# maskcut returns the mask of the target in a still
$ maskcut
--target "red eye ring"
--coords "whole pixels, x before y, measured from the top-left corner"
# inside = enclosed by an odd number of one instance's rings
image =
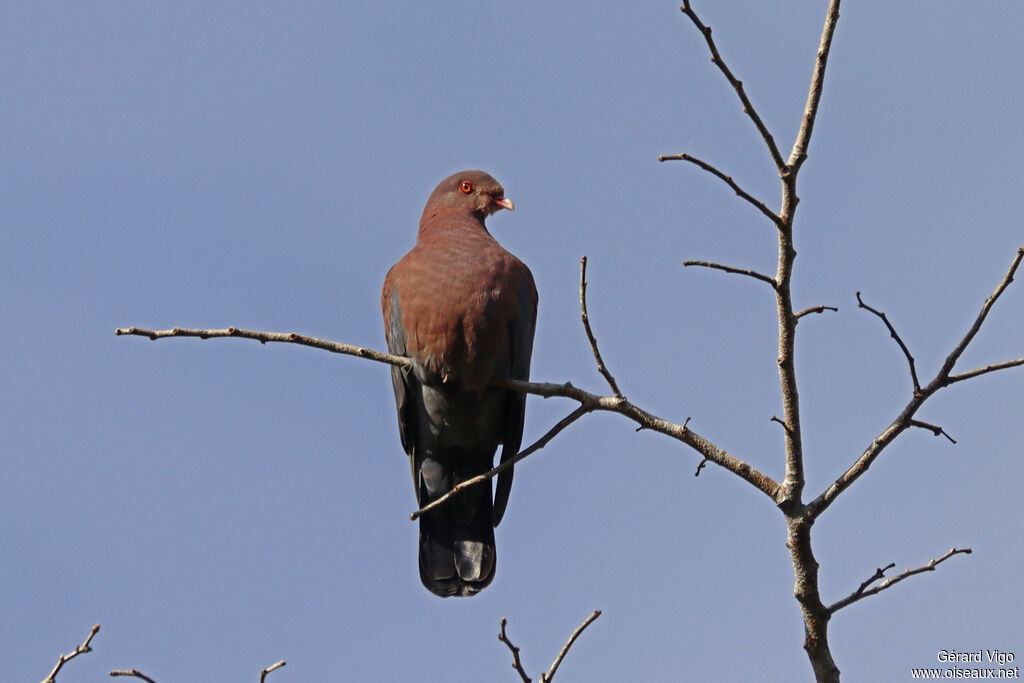
[[[473,185],[470,181],[464,180],[459,183],[459,189],[462,193],[466,194],[470,194],[473,190]]]

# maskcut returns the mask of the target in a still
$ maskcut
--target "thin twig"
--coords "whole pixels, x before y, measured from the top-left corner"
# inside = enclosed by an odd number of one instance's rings
[[[156,681],[136,668],[129,670],[113,670],[108,673],[112,677],[134,677],[149,683],[156,683]],[[281,660],[260,671],[260,683],[265,683],[266,676],[270,673],[285,666],[287,661]]]
[[[783,420],[774,415],[771,416],[770,421],[776,422],[781,425],[784,430],[788,433],[790,432],[790,428]]]
[[[514,457],[504,461],[489,471],[458,483],[448,492],[424,506],[410,515],[410,520],[414,521],[426,513],[438,507],[454,496],[468,488],[481,483],[490,479],[516,464],[533,453],[541,449],[562,430],[593,409],[585,404],[579,407],[560,421],[532,445],[521,451]]]
[[[869,586],[876,581],[882,580],[885,576],[885,572],[891,569],[895,568],[896,564],[894,562],[882,567],[877,568],[874,574],[862,583],[854,593],[854,595],[862,595]]]
[[[932,431],[935,436],[944,436],[955,445],[957,443],[944,429],[937,425],[914,419],[908,423],[912,426]]]
[[[781,227],[781,218],[766,205],[763,201],[756,198],[748,192],[742,189],[734,180],[731,175],[726,174],[713,165],[687,153],[672,155],[662,155],[658,157],[659,162],[674,160],[680,160],[689,162],[724,181],[734,192],[738,196],[750,203],[777,226]]]
[[[147,683],[156,683],[156,681],[137,669],[132,669],[130,670],[113,670],[109,672],[109,676],[114,677],[133,677],[144,681]]]
[[[951,384],[992,372],[1024,365],[1024,357],[993,364],[980,368],[955,375],[951,375],[947,378],[947,382]]]
[[[774,163],[781,174],[787,166],[772,136],[758,114],[748,97],[741,81],[737,79],[721,57],[713,39],[711,28],[703,23],[690,5],[689,0],[683,0],[681,11],[689,18],[702,34],[712,55],[711,60],[721,71],[735,90],[742,104],[742,111],[748,115],[763,139]]]
[[[590,325],[588,313],[586,295],[587,283],[586,276],[587,258],[584,254],[581,258],[580,273],[580,294],[581,320],[599,371],[604,376],[616,398],[622,398],[622,394],[614,378],[608,370],[598,349],[597,342]]]
[[[806,308],[796,313],[794,317],[798,320],[803,317],[810,314],[821,314],[827,310],[835,312],[838,312],[839,308],[834,306],[823,305],[819,305]]]
[[[887,570],[895,567],[894,562],[883,568],[877,569],[874,575],[864,582],[852,594],[828,607],[827,610],[830,615],[860,600],[877,594],[912,576],[926,572],[933,571],[940,564],[956,554],[972,554],[971,548],[958,548],[954,547],[940,557],[933,559],[926,564],[913,569],[909,569],[870,588],[867,588],[876,581],[881,580]]]
[[[1013,280],[1014,276],[1024,257],[1024,247],[1020,247],[1003,279],[984,303],[981,310],[969,330],[946,359],[939,374],[949,380],[949,374],[962,354],[980,329],[992,307]]]
[[[699,477],[701,470],[707,465],[708,459],[704,457],[698,465],[694,474],[695,477]]]
[[[277,662],[262,670],[260,676],[260,683],[265,683],[266,676],[270,673],[287,665],[285,660],[281,660]]]
[[[589,625],[601,615],[601,610],[594,610],[594,612],[590,615],[577,627],[563,647],[552,664],[547,673],[541,675],[540,683],[550,683],[562,661],[575,641]]]
[[[230,327],[223,329],[204,329],[176,328],[165,330],[153,330],[137,327],[117,328],[115,334],[119,336],[126,335],[143,336],[153,340],[172,337],[196,337],[202,339],[230,337],[256,340],[263,344],[270,343],[292,343],[316,348],[339,354],[351,355],[405,368],[411,368],[413,363],[409,358],[383,353],[375,350],[294,333],[286,333],[259,331]]]
[[[759,272],[749,269],[743,269],[712,262],[696,260],[684,260],[683,265],[687,267],[697,266],[721,270],[728,273],[744,275],[764,282],[768,284],[774,289],[778,286],[775,279]]]
[[[501,618],[500,623],[501,629],[497,639],[507,645],[513,656],[513,667],[519,674],[524,683],[532,683],[530,679],[523,668],[520,658],[520,648],[514,645],[507,636],[506,632],[507,618]]]
[[[915,361],[908,348],[884,312],[878,310],[864,303],[861,296],[861,292],[857,290],[856,295],[859,307],[869,311],[881,319],[889,331],[891,336],[897,343],[904,354],[908,363],[914,391],[915,395],[920,393],[920,385],[916,371]]]
[[[69,653],[60,655],[57,663],[48,676],[44,679],[42,683],[55,683],[57,674],[66,663],[79,655],[91,652],[91,640],[100,631],[100,626],[97,622],[91,629],[89,634],[84,641]]]

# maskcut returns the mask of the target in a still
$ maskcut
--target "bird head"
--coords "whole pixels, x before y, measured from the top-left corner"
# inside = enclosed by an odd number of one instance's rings
[[[514,203],[504,195],[504,191],[500,183],[487,173],[479,170],[468,170],[451,175],[440,183],[434,191],[427,203],[427,210],[443,208],[448,209],[466,209],[482,220],[500,209],[514,210]]]

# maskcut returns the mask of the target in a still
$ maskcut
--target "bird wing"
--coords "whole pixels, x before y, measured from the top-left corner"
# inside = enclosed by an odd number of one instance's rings
[[[520,262],[521,275],[515,303],[516,313],[509,324],[510,346],[510,379],[528,381],[535,328],[538,297],[532,275],[527,267]],[[526,393],[509,391],[506,422],[502,440],[503,445],[500,461],[504,462],[518,454],[521,443],[524,423]],[[514,468],[510,467],[498,475],[492,514],[494,527],[500,523],[506,508],[513,480]]]
[[[410,369],[392,365],[391,370],[392,381],[395,397],[400,438],[404,451],[411,456],[415,443],[415,412],[412,397],[415,393],[417,380]],[[389,271],[384,287],[382,298],[382,307],[384,311],[386,339],[389,352],[394,355],[407,356],[406,334],[402,320],[401,305],[398,292],[392,281],[392,271]]]

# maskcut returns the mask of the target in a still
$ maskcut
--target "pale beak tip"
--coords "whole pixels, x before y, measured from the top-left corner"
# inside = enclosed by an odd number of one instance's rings
[[[493,200],[498,206],[507,210],[511,211],[515,211],[515,206],[512,200],[506,197],[502,196],[503,197],[497,197]]]

